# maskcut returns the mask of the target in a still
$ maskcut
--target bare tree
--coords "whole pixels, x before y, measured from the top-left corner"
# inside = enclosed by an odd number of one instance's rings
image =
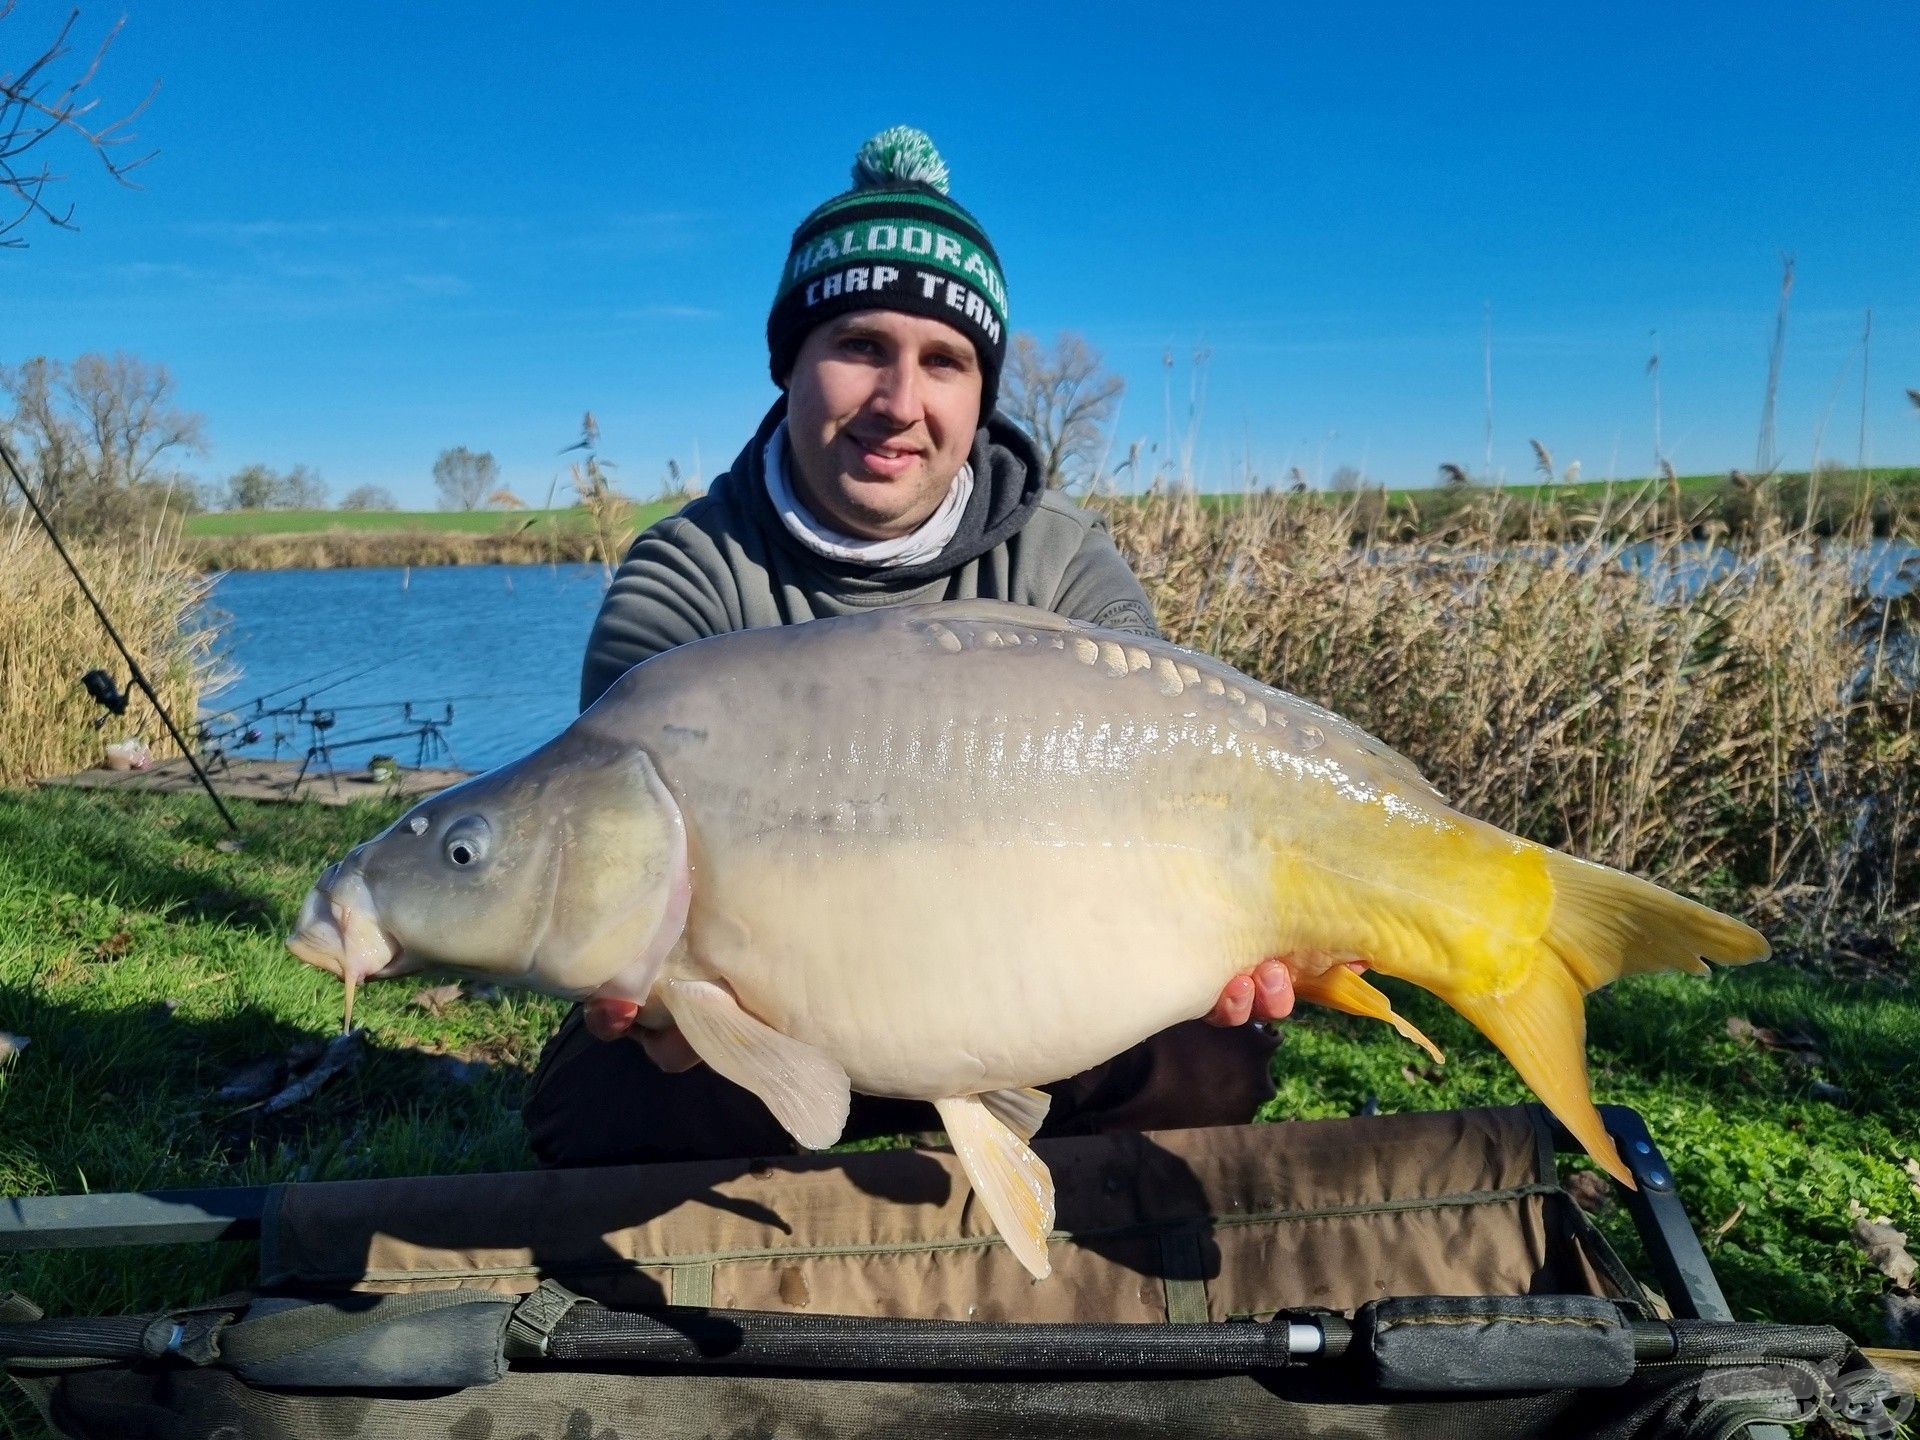
[[[463,446],[442,451],[432,469],[442,509],[475,510],[499,487],[499,466],[490,452],[474,452]]]
[[[364,483],[347,492],[339,502],[339,509],[346,511],[391,511],[397,508],[393,495],[386,488]]]
[[[1074,332],[1060,332],[1050,354],[1028,333],[1014,336],[1001,409],[1033,438],[1039,451],[1048,487],[1055,488],[1092,478],[1107,447],[1106,426],[1113,416],[1125,381],[1103,370],[1100,353]]]
[[[52,76],[70,52],[68,43],[80,14],[75,8],[54,37],[19,72],[0,72],[0,247],[21,248],[28,242],[15,232],[36,214],[57,228],[72,229],[73,206],[58,208],[48,202],[47,188],[67,177],[53,170],[45,146],[71,140],[93,150],[113,180],[137,189],[129,174],[152,157],[153,152],[132,156],[121,149],[135,139],[130,126],[152,98],[153,92],[120,118],[103,124],[94,115],[100,101],[87,93],[124,21],[116,22],[81,73],[63,84]],[[15,0],[0,0],[0,25],[11,17]]]
[[[12,401],[12,414],[0,415],[0,430],[17,450],[44,504],[78,531],[98,533],[140,520],[162,504],[182,502],[191,492],[191,483],[174,467],[177,457],[204,451],[204,419],[174,404],[175,383],[167,367],[120,353],[82,355],[70,365],[38,356],[12,367],[0,366],[0,393]]]
[[[320,510],[326,508],[329,488],[319,474],[303,464],[297,464],[289,471],[281,473],[264,464],[255,463],[244,467],[228,479],[224,500],[227,508],[237,510]]]

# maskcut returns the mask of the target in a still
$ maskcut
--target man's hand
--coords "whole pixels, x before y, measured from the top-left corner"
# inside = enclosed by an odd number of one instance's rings
[[[1252,973],[1234,976],[1224,986],[1214,1006],[1205,1018],[1209,1024],[1226,1027],[1242,1025],[1253,1019],[1268,1021],[1284,1019],[1291,1013],[1295,1000],[1291,974],[1279,959],[1268,959],[1261,962]]]
[[[600,997],[589,997],[584,1003],[584,1025],[590,1034],[603,1041],[615,1040],[624,1035],[638,1040],[656,1065],[665,1073],[679,1073],[701,1063],[700,1058],[677,1028],[671,1025],[658,1030],[645,1027],[640,1022],[645,1008],[636,1002]]]
[[[1280,959],[1270,958],[1261,962],[1250,975],[1238,975],[1227,981],[1215,1005],[1205,1018],[1208,1023],[1220,1026],[1238,1026],[1252,1020],[1272,1021],[1287,1018],[1294,1007],[1295,997],[1291,973]],[[1348,961],[1348,968],[1358,973],[1368,968],[1364,961]]]

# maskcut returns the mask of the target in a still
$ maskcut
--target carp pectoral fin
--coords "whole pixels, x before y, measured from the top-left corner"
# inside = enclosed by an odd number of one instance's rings
[[[693,1050],[717,1072],[754,1093],[803,1146],[821,1150],[835,1143],[845,1128],[850,1102],[850,1080],[841,1065],[820,1049],[782,1033],[747,1013],[728,989],[708,981],[673,980],[658,987],[664,1004]]]
[[[1051,1273],[1046,1241],[1054,1220],[1054,1193],[1051,1177],[1045,1165],[1020,1137],[996,1116],[983,1097],[976,1095],[942,1099],[935,1102],[954,1150],[974,1190],[1010,1250],[1035,1278],[1044,1279]]]
[[[1394,1011],[1388,998],[1359,974],[1339,963],[1321,975],[1310,978],[1294,977],[1295,994],[1301,998],[1341,1012],[1382,1021],[1391,1025],[1405,1038],[1426,1050],[1436,1063],[1445,1064],[1444,1053],[1421,1031]]]
[[[1500,996],[1443,994],[1442,998],[1491,1039],[1550,1110],[1604,1169],[1630,1189],[1637,1187],[1593,1103],[1585,1051],[1584,991],[1566,966],[1557,962],[1532,964],[1518,988]]]
[[[1044,1122],[1050,1107],[1051,1097],[1039,1089],[1024,1087],[982,1092],[977,1096],[993,1115],[1025,1140],[1031,1140]]]

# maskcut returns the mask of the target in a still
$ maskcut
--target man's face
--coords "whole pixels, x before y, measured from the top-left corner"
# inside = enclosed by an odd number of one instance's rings
[[[983,378],[972,343],[964,334],[941,321],[880,309],[844,315],[819,326],[805,338],[788,381],[788,431],[797,471],[794,480],[797,494],[816,518],[842,533],[870,539],[894,538],[914,531],[938,508],[968,455],[979,423]]]

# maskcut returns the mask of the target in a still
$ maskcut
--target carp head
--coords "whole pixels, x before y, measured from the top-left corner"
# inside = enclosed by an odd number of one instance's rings
[[[306,898],[288,946],[297,957],[344,980],[349,1026],[355,990],[362,980],[438,968],[575,998],[603,989],[642,1000],[685,925],[691,886],[685,827],[677,805],[645,751],[568,732],[523,759],[432,796],[326,871]]]

